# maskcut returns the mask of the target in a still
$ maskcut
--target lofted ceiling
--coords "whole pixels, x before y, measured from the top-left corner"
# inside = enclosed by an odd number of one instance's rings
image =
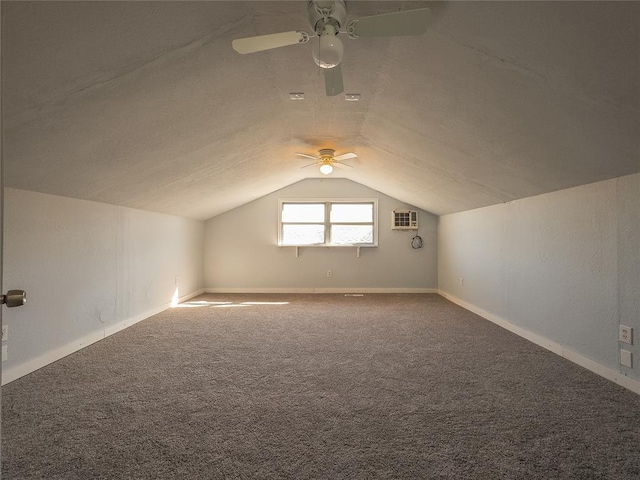
[[[429,31],[420,37],[344,39],[345,51],[342,67],[346,93],[360,93],[360,102],[346,102],[344,96],[326,97],[322,75],[312,59],[309,43],[241,56],[230,47],[232,39],[291,30],[310,30],[306,16],[306,1],[52,2],[2,2],[2,116],[5,186],[201,219],[209,218],[305,178],[322,176],[315,168],[300,169],[310,162],[294,153],[315,154],[319,148],[334,148],[337,154],[354,151],[353,169],[334,173],[439,215],[472,209],[640,171],[640,2],[460,2],[346,1],[348,18],[429,6],[433,14]],[[304,92],[305,100],[291,101],[289,92]]]

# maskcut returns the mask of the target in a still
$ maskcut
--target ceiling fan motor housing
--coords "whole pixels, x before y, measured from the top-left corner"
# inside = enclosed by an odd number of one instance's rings
[[[346,9],[344,0],[327,1],[317,0],[311,0],[308,4],[308,16],[310,24],[317,35],[322,33],[326,24],[330,24],[334,26],[337,35],[341,26],[345,24],[346,18]]]
[[[328,160],[333,160],[333,158],[335,154],[335,150],[331,149],[323,149],[319,150],[319,155],[323,161]]]

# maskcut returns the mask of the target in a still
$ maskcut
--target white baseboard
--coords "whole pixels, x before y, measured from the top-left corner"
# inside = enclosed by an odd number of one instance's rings
[[[183,302],[195,297],[204,293],[206,291],[203,289],[198,289],[198,290],[191,293],[183,296],[179,298],[178,303]]]
[[[169,302],[160,306],[141,313],[100,330],[75,340],[55,349],[49,351],[37,357],[20,364],[2,370],[2,385],[7,384],[19,378],[35,371],[47,365],[63,358],[122,330],[163,311],[171,307],[171,303]],[[181,303],[205,292],[203,288],[179,298]]]
[[[246,288],[205,288],[204,293],[213,293],[228,294],[237,293],[254,294],[271,293],[278,294],[282,293],[286,294],[293,293],[311,293],[315,294],[328,293],[419,293],[431,293],[435,294],[439,293],[438,289],[432,288],[293,288],[255,288],[250,287]]]
[[[106,337],[114,334],[145,319],[162,312],[172,307],[171,301],[160,306],[142,313],[134,316],[105,328],[105,333],[104,337]],[[178,303],[184,302],[201,294],[204,293],[204,289],[199,289],[199,290],[183,296],[178,299]]]
[[[561,344],[525,329],[495,315],[485,311],[472,304],[458,298],[444,291],[440,290],[438,293],[448,300],[508,330],[513,333],[534,343],[576,364],[593,372],[602,377],[614,382],[635,393],[640,395],[640,381],[631,378],[615,370],[605,366],[567,348]]]
[[[7,368],[2,368],[2,385],[7,384],[19,378],[35,371],[45,366],[69,355],[104,338],[104,331],[98,331],[91,334],[87,335],[55,349],[48,351],[42,355],[17,365]]]

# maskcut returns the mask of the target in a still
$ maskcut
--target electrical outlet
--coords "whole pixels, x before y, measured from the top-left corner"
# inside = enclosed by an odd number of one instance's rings
[[[326,276],[328,277],[332,277],[332,270],[327,270]]]
[[[3,345],[2,348],[2,361],[6,361],[8,358],[8,349],[7,345]]]
[[[178,285],[179,283],[180,276],[179,278],[179,276],[175,276],[175,285]]]
[[[459,281],[459,285],[462,286],[464,286],[464,278],[462,277],[460,277]]]
[[[8,325],[3,325],[2,328],[2,332],[1,341],[3,342],[8,340]]]
[[[621,365],[631,368],[632,368],[632,352],[625,350],[621,349],[620,352],[620,361]]]
[[[619,341],[632,345],[633,343],[633,328],[628,326],[620,325],[619,332]]]

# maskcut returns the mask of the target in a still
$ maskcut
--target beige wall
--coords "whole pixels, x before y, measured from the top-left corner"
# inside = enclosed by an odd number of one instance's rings
[[[237,291],[352,291],[360,290],[377,291],[425,291],[437,288],[437,217],[425,211],[419,211],[419,233],[424,241],[424,249],[412,249],[411,244],[415,231],[391,231],[391,210],[398,208],[412,208],[408,205],[348,179],[307,179],[208,220],[205,226],[205,288],[212,290]],[[277,247],[278,198],[378,198],[379,236],[378,247],[361,248],[361,256],[357,259],[355,247],[301,247],[297,259],[294,247]],[[326,270],[332,270],[332,277],[327,279]]]
[[[520,200],[509,203],[441,217],[439,223],[439,290],[468,304],[473,308],[548,340],[558,348],[567,349],[567,356],[577,354],[624,376],[640,379],[640,209],[640,174],[628,176]],[[617,342],[620,324],[634,327],[634,345],[625,345]],[[619,364],[620,348],[632,351],[635,368],[629,369]]]
[[[168,307],[178,286],[180,297],[202,290],[203,222],[80,200],[5,188],[4,250],[4,289],[19,288],[27,291],[27,304],[21,308],[5,309],[3,320],[9,327],[8,360],[3,363],[3,381],[10,381]]]

